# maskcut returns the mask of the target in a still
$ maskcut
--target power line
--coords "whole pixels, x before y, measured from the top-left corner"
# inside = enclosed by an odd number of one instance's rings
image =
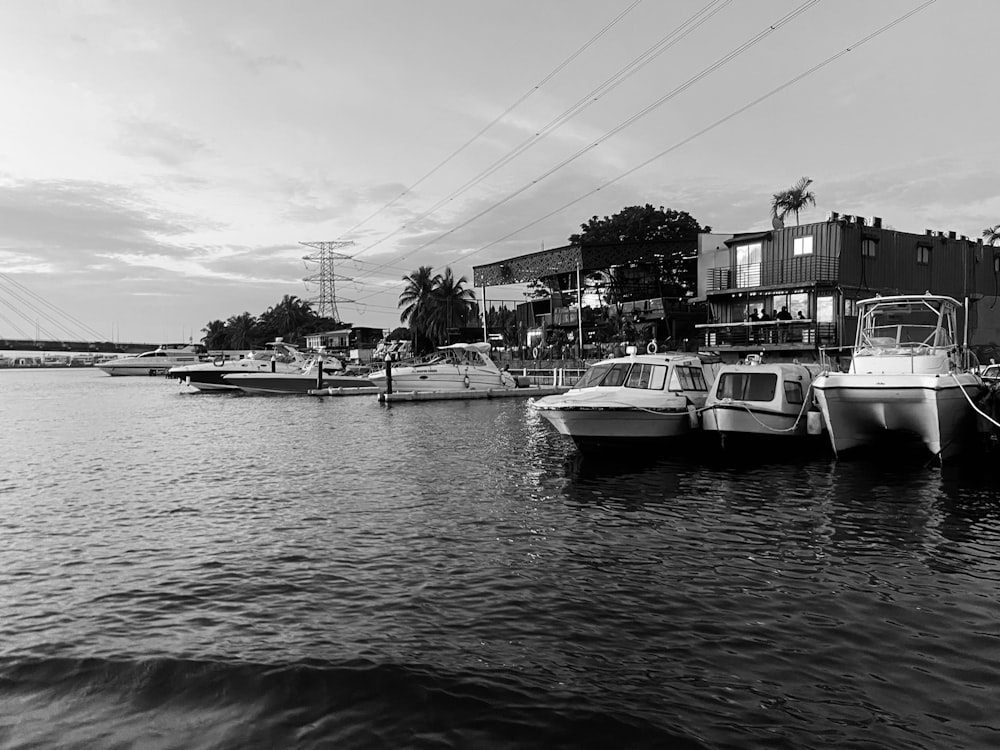
[[[639,4],[642,0],[634,0],[625,10],[620,13],[584,44],[557,66],[493,120],[485,126],[448,156],[397,196],[363,220],[341,234],[341,237],[348,235],[366,224],[372,219],[393,205],[441,169],[483,136],[488,131],[548,82],[603,36]]]
[[[421,221],[484,180],[540,142],[547,136],[582,112],[687,36],[732,2],[732,0],[713,0],[615,73],[533,134],[440,200],[402,226],[360,250],[358,254],[374,248],[396,235],[412,223]]]

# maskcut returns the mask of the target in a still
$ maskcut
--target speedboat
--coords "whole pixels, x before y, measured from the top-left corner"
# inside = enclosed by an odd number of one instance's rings
[[[587,450],[617,447],[642,447],[664,438],[683,438],[700,429],[699,409],[704,406],[709,388],[720,365],[707,355],[672,352],[640,354],[630,345],[627,356],[609,359],[593,364],[567,393],[548,396],[532,401],[530,405],[562,434],[571,437],[579,448]]]
[[[757,438],[766,436],[803,438],[809,435],[821,435],[821,414],[814,406],[812,383],[823,369],[821,365],[792,362],[764,362],[760,355],[750,355],[742,363],[722,365],[708,394],[702,414],[702,426],[705,431],[717,433],[724,444],[729,437],[746,437]]]
[[[877,297],[858,302],[858,331],[848,372],[826,372],[812,383],[833,448],[838,453],[869,445],[886,436],[915,434],[930,453],[942,460],[953,457],[976,437],[976,415],[973,403],[985,389],[981,378],[969,368],[968,353],[958,344],[957,313],[961,305],[951,297],[927,294]]]
[[[376,385],[383,391],[387,391],[389,377],[393,391],[451,391],[480,390],[516,387],[516,382],[509,372],[499,369],[489,356],[492,346],[487,342],[453,344],[438,348],[433,354],[421,359],[401,364],[391,364],[388,376],[385,369],[368,374],[370,385]]]
[[[99,369],[113,376],[144,376],[165,375],[173,367],[200,363],[205,361],[205,349],[202,345],[186,344],[165,344],[152,351],[108,360],[96,365]]]
[[[309,358],[295,347],[287,344],[280,338],[266,344],[264,350],[250,352],[247,356],[239,359],[232,359],[217,357],[212,361],[174,367],[169,370],[168,376],[182,380],[189,386],[201,391],[239,391],[238,386],[224,382],[224,376],[242,373],[299,373],[309,364]]]
[[[223,377],[224,383],[251,394],[307,395],[311,391],[325,388],[340,389],[363,389],[375,391],[376,387],[368,378],[350,373],[338,358],[318,356],[308,362],[305,367],[293,372],[260,372],[228,374]]]

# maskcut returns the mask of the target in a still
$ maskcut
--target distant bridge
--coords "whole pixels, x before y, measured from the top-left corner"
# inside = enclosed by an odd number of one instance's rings
[[[14,339],[0,338],[0,350],[15,351],[80,352],[109,353],[122,353],[129,354],[150,351],[158,348],[158,344],[131,342],[87,341],[72,341],[29,339]]]

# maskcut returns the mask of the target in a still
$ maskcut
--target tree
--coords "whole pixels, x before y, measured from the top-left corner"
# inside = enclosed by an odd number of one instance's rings
[[[279,335],[293,340],[297,339],[303,330],[317,318],[316,314],[312,311],[310,303],[302,300],[296,296],[286,294],[278,304],[266,312],[262,318],[266,318],[275,335]]]
[[[816,206],[815,194],[807,188],[814,182],[806,177],[802,177],[796,184],[787,190],[773,194],[771,213],[773,218],[782,222],[789,213],[794,213],[797,227],[799,224],[799,213],[809,204]]]
[[[593,244],[651,241],[691,240],[696,238],[698,233],[711,231],[710,227],[702,227],[699,222],[686,212],[654,207],[648,203],[644,206],[635,206],[627,207],[610,217],[606,216],[601,220],[595,215],[585,224],[581,224],[581,233],[570,235],[569,242],[582,245]]]
[[[649,269],[645,274],[644,291],[635,291],[633,283],[633,294],[686,298],[695,291],[697,284],[696,258],[692,247],[684,250],[683,242],[695,242],[699,233],[711,231],[711,227],[703,226],[687,212],[646,205],[626,207],[612,216],[599,219],[595,216],[581,226],[582,232],[569,237],[570,242],[582,245],[627,243],[632,242],[658,242],[669,243],[657,257],[644,263]],[[625,284],[616,270],[604,284],[619,295],[624,295]]]
[[[982,235],[985,244],[990,245],[995,245],[1000,238],[1000,223],[991,227],[989,227],[983,230]]]
[[[230,349],[253,349],[257,325],[257,318],[248,312],[230,317],[227,321],[226,326]]]
[[[226,328],[226,322],[219,320],[215,320],[208,323],[201,331],[206,335],[202,338],[202,342],[208,350],[222,349],[226,348],[228,338],[228,334]]]
[[[408,325],[410,329],[414,350],[419,351],[424,348],[423,344],[432,340],[429,331],[429,320],[432,304],[432,294],[440,279],[440,275],[434,275],[431,266],[420,266],[417,271],[401,278],[407,284],[399,297],[398,306],[403,308],[400,317],[400,322]]]
[[[455,278],[450,267],[446,267],[443,275],[436,276],[434,285],[431,293],[428,320],[428,331],[434,341],[440,344],[447,343],[449,329],[465,325],[475,307],[475,293],[464,286],[468,282],[466,277]]]

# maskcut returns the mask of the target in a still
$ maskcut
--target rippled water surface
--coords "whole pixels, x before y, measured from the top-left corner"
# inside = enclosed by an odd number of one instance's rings
[[[869,457],[841,463],[826,457],[764,460],[692,453],[641,462],[585,460],[522,400],[379,405],[374,398],[253,397],[185,392],[174,380],[108,377],[93,370],[0,372],[0,742],[3,748],[321,748],[418,747],[991,748],[1000,746],[1000,483],[987,466],[930,467]]]

